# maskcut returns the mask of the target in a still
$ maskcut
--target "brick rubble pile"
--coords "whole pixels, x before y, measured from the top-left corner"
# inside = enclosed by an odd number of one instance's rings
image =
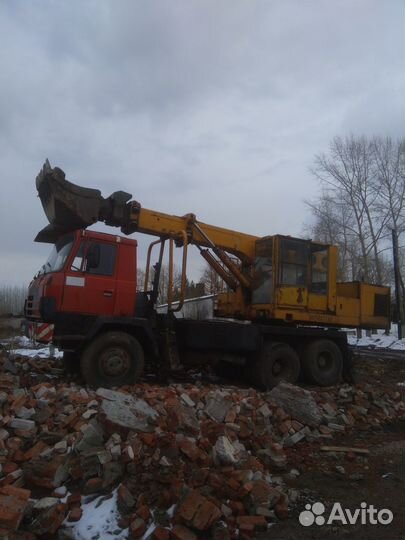
[[[283,482],[283,474],[289,473],[288,451],[304,442],[325,444],[337,435],[354,429],[374,427],[405,415],[405,406],[402,393],[363,385],[309,390],[284,383],[267,393],[231,386],[192,384],[174,384],[167,386],[140,384],[115,390],[105,389],[91,390],[74,383],[46,377],[52,364],[44,360],[22,359],[14,364],[10,374],[10,360],[4,356],[0,360],[0,425],[0,538],[32,540],[39,538],[74,538],[74,527],[82,519],[84,502],[95,496],[117,497],[120,531],[125,530],[127,538],[175,539],[173,540],[252,538],[278,520],[286,519],[296,494]]]

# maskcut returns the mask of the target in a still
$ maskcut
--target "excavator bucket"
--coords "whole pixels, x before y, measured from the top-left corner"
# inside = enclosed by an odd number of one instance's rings
[[[110,221],[117,211],[116,206],[122,207],[132,196],[123,192],[118,192],[105,199],[99,190],[79,186],[66,180],[64,171],[57,167],[52,168],[47,159],[36,179],[36,185],[41,202],[48,220],[50,224],[37,234],[35,241],[42,242],[54,242],[61,235],[74,230],[88,227],[98,221]],[[117,201],[122,204],[117,206]]]

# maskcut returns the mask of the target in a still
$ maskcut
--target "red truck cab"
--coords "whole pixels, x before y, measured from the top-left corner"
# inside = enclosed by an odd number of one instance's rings
[[[60,237],[55,243],[47,260],[30,284],[25,309],[27,318],[33,320],[37,319],[47,322],[54,322],[56,315],[73,314],[104,316],[133,316],[135,312],[136,296],[136,267],[137,241],[119,236],[86,230],[78,230]]]

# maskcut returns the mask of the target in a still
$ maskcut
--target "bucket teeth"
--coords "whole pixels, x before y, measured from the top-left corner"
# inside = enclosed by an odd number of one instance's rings
[[[110,225],[125,227],[128,213],[126,206],[132,194],[124,192],[116,192],[106,199],[101,194],[99,190],[79,186],[67,180],[64,171],[57,167],[52,168],[48,158],[36,178],[36,187],[46,216],[50,224],[37,235],[36,241],[52,242],[62,234],[87,227],[99,221],[103,221]]]
[[[99,190],[80,187],[66,180],[64,171],[58,167],[52,168],[48,160],[46,160],[40,172],[36,178],[36,185],[39,197],[52,230],[58,230],[59,234],[72,231],[76,229],[85,228],[99,220],[101,207],[105,201]],[[47,229],[49,234],[49,226]]]

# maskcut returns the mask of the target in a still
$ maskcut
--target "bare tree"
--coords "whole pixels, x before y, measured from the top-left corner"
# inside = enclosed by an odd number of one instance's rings
[[[358,251],[358,243],[356,237],[353,233],[353,218],[351,210],[344,202],[332,198],[330,194],[323,192],[317,201],[306,201],[307,206],[310,208],[312,215],[311,223],[306,226],[306,232],[317,241],[332,244],[338,246],[339,250],[338,270],[337,274],[339,280],[356,279],[360,271],[360,267],[357,255]]]
[[[200,278],[200,283],[204,284],[204,289],[206,294],[217,294],[224,291],[226,288],[226,284],[212,267],[207,263],[204,269]]]
[[[160,271],[160,277],[158,287],[158,293],[157,304],[163,304],[167,303],[168,299],[169,281],[169,264],[163,264]],[[173,274],[173,292],[174,294],[173,299],[176,295],[176,290],[179,290],[181,286],[181,273],[180,269],[176,266],[174,266]],[[152,279],[153,281],[153,274]]]
[[[15,315],[22,315],[24,307],[24,302],[27,295],[27,286],[18,286],[4,285],[0,287],[0,315],[10,314]]]
[[[375,160],[375,190],[379,193],[377,206],[380,220],[385,228],[385,233],[388,238],[391,238],[391,231],[394,230],[399,240],[403,239],[405,235],[405,140],[399,141],[394,141],[388,137],[384,139],[380,138],[374,138],[372,143]],[[402,263],[402,270],[404,270],[404,248],[400,253]],[[403,296],[405,294],[404,281],[400,275]]]
[[[372,145],[375,161],[375,180],[374,178],[375,189],[378,194],[378,209],[381,221],[390,229],[394,229],[399,234],[405,233],[405,215],[404,211],[405,203],[405,141],[399,141],[395,142],[390,138],[373,138]]]
[[[340,276],[380,283],[384,282],[391,271],[390,264],[387,257],[383,255],[392,224],[399,230],[403,230],[404,210],[404,140],[394,144],[390,139],[375,138],[371,141],[364,137],[351,136],[344,139],[337,137],[333,139],[328,153],[316,156],[312,172],[319,181],[322,189],[320,197],[316,201],[307,202],[314,219],[310,229],[315,238],[337,244],[340,249],[341,257],[339,270]]]
[[[145,290],[145,285],[144,283],[146,274],[144,270],[140,268],[137,268],[137,291],[142,292]]]

